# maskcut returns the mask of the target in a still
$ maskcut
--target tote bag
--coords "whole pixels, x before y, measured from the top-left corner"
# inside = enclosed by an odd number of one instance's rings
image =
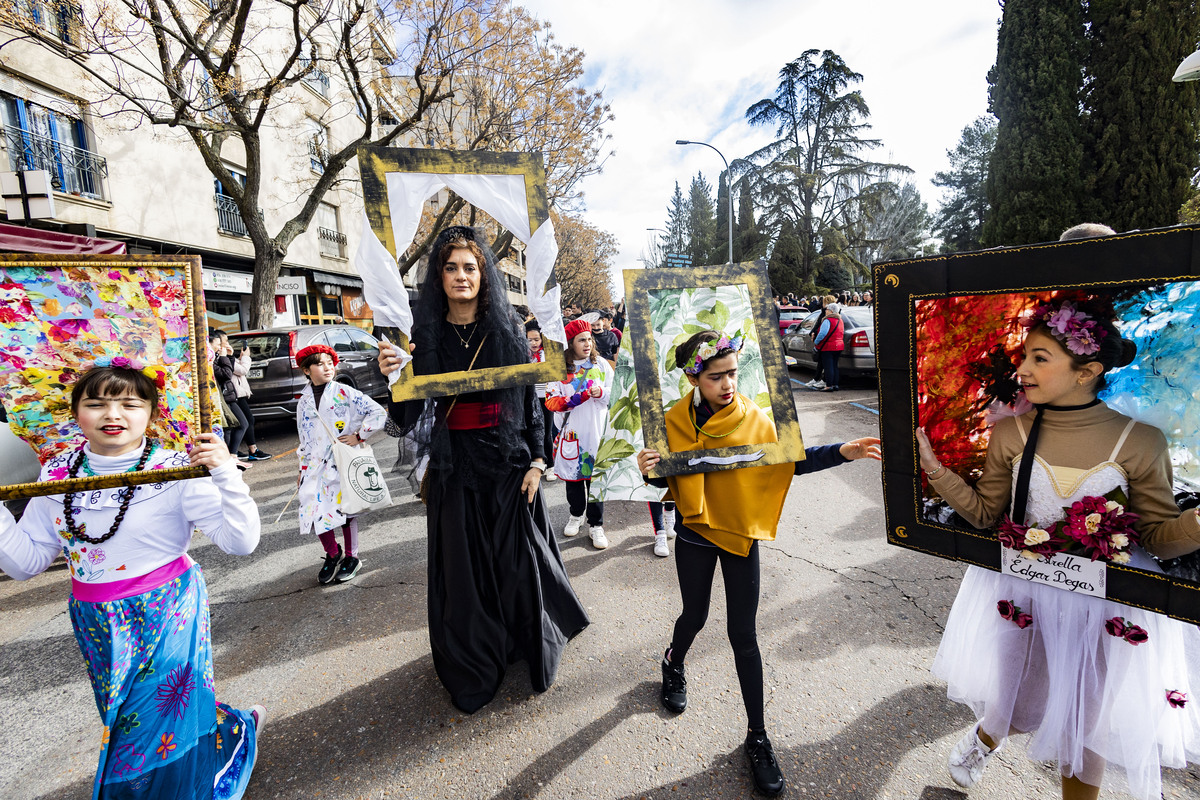
[[[340,480],[339,509],[345,516],[354,516],[367,511],[390,507],[393,502],[381,470],[370,446],[364,443],[357,446],[351,446],[339,441],[336,434],[318,413],[319,418],[331,438],[333,458]]]

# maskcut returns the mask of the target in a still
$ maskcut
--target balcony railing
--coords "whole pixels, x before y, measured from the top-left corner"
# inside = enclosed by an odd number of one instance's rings
[[[304,58],[297,60],[297,66],[300,72],[303,72],[311,67],[311,71],[302,77],[303,81],[323,97],[328,97],[330,90],[330,78],[320,67],[312,64],[311,60]]]
[[[218,227],[221,232],[244,237],[249,235],[238,208],[232,197],[217,193],[215,198],[218,221]]]
[[[5,137],[11,169],[15,171],[26,170],[49,170],[53,187],[57,191],[79,195],[95,199],[103,199],[103,179],[109,177],[106,159],[92,152],[58,142],[49,137],[37,134],[15,126],[4,126]]]
[[[325,163],[328,157],[327,151],[322,147],[315,135],[308,143],[308,150],[310,157],[310,166],[313,171],[319,174],[323,174],[325,167]]]
[[[347,242],[347,237],[344,233],[334,230],[322,227],[318,227],[318,234],[320,245],[320,255],[341,258],[345,258],[345,249]]]

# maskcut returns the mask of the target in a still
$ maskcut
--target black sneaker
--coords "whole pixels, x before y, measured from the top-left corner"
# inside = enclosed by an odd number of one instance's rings
[[[258,449],[248,454],[247,459],[251,461],[269,460],[274,456],[259,449]]]
[[[318,577],[319,584],[324,585],[328,584],[334,580],[338,569],[339,564],[342,560],[342,550],[340,545],[336,554],[326,556]]]
[[[782,792],[785,784],[783,776],[769,739],[765,733],[749,733],[745,741],[744,747],[750,766],[755,787],[762,795],[775,796]]]
[[[361,559],[351,556],[346,556],[342,561],[336,575],[336,582],[341,583],[348,582],[354,579],[361,565]]]
[[[239,451],[235,454],[237,459],[240,461],[246,461],[251,459],[251,455]]]
[[[683,665],[674,665],[664,656],[662,663],[662,684],[661,701],[664,707],[675,713],[681,713],[686,709],[687,701],[686,679]]]

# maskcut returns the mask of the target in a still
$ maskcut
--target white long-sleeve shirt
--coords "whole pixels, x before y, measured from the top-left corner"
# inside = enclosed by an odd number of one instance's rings
[[[187,551],[193,531],[200,528],[223,552],[240,556],[251,553],[259,542],[260,522],[257,506],[232,458],[211,471],[211,477],[136,486],[130,506],[115,536],[97,546],[69,535],[63,511],[63,495],[32,498],[18,523],[6,509],[0,511],[0,569],[17,580],[26,580],[44,571],[60,552],[66,557],[74,580],[97,584],[140,577],[177,559]],[[86,525],[86,535],[96,539],[108,532],[119,509],[121,489],[105,489],[74,495],[75,526]],[[98,475],[126,472],[137,463],[142,451],[140,447],[120,457],[95,456],[85,444],[89,467]],[[147,470],[189,466],[188,454],[159,447],[146,464]],[[46,462],[39,480],[62,479],[78,451],[69,451]]]

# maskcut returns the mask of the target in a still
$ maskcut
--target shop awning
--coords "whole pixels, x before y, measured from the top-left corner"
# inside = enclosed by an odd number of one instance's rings
[[[334,273],[328,273],[315,270],[311,270],[315,282],[355,288],[363,288],[363,283],[361,277]]]
[[[96,254],[119,255],[127,254],[125,242],[76,235],[9,224],[0,223],[0,252],[44,253],[57,255],[74,254]]]

